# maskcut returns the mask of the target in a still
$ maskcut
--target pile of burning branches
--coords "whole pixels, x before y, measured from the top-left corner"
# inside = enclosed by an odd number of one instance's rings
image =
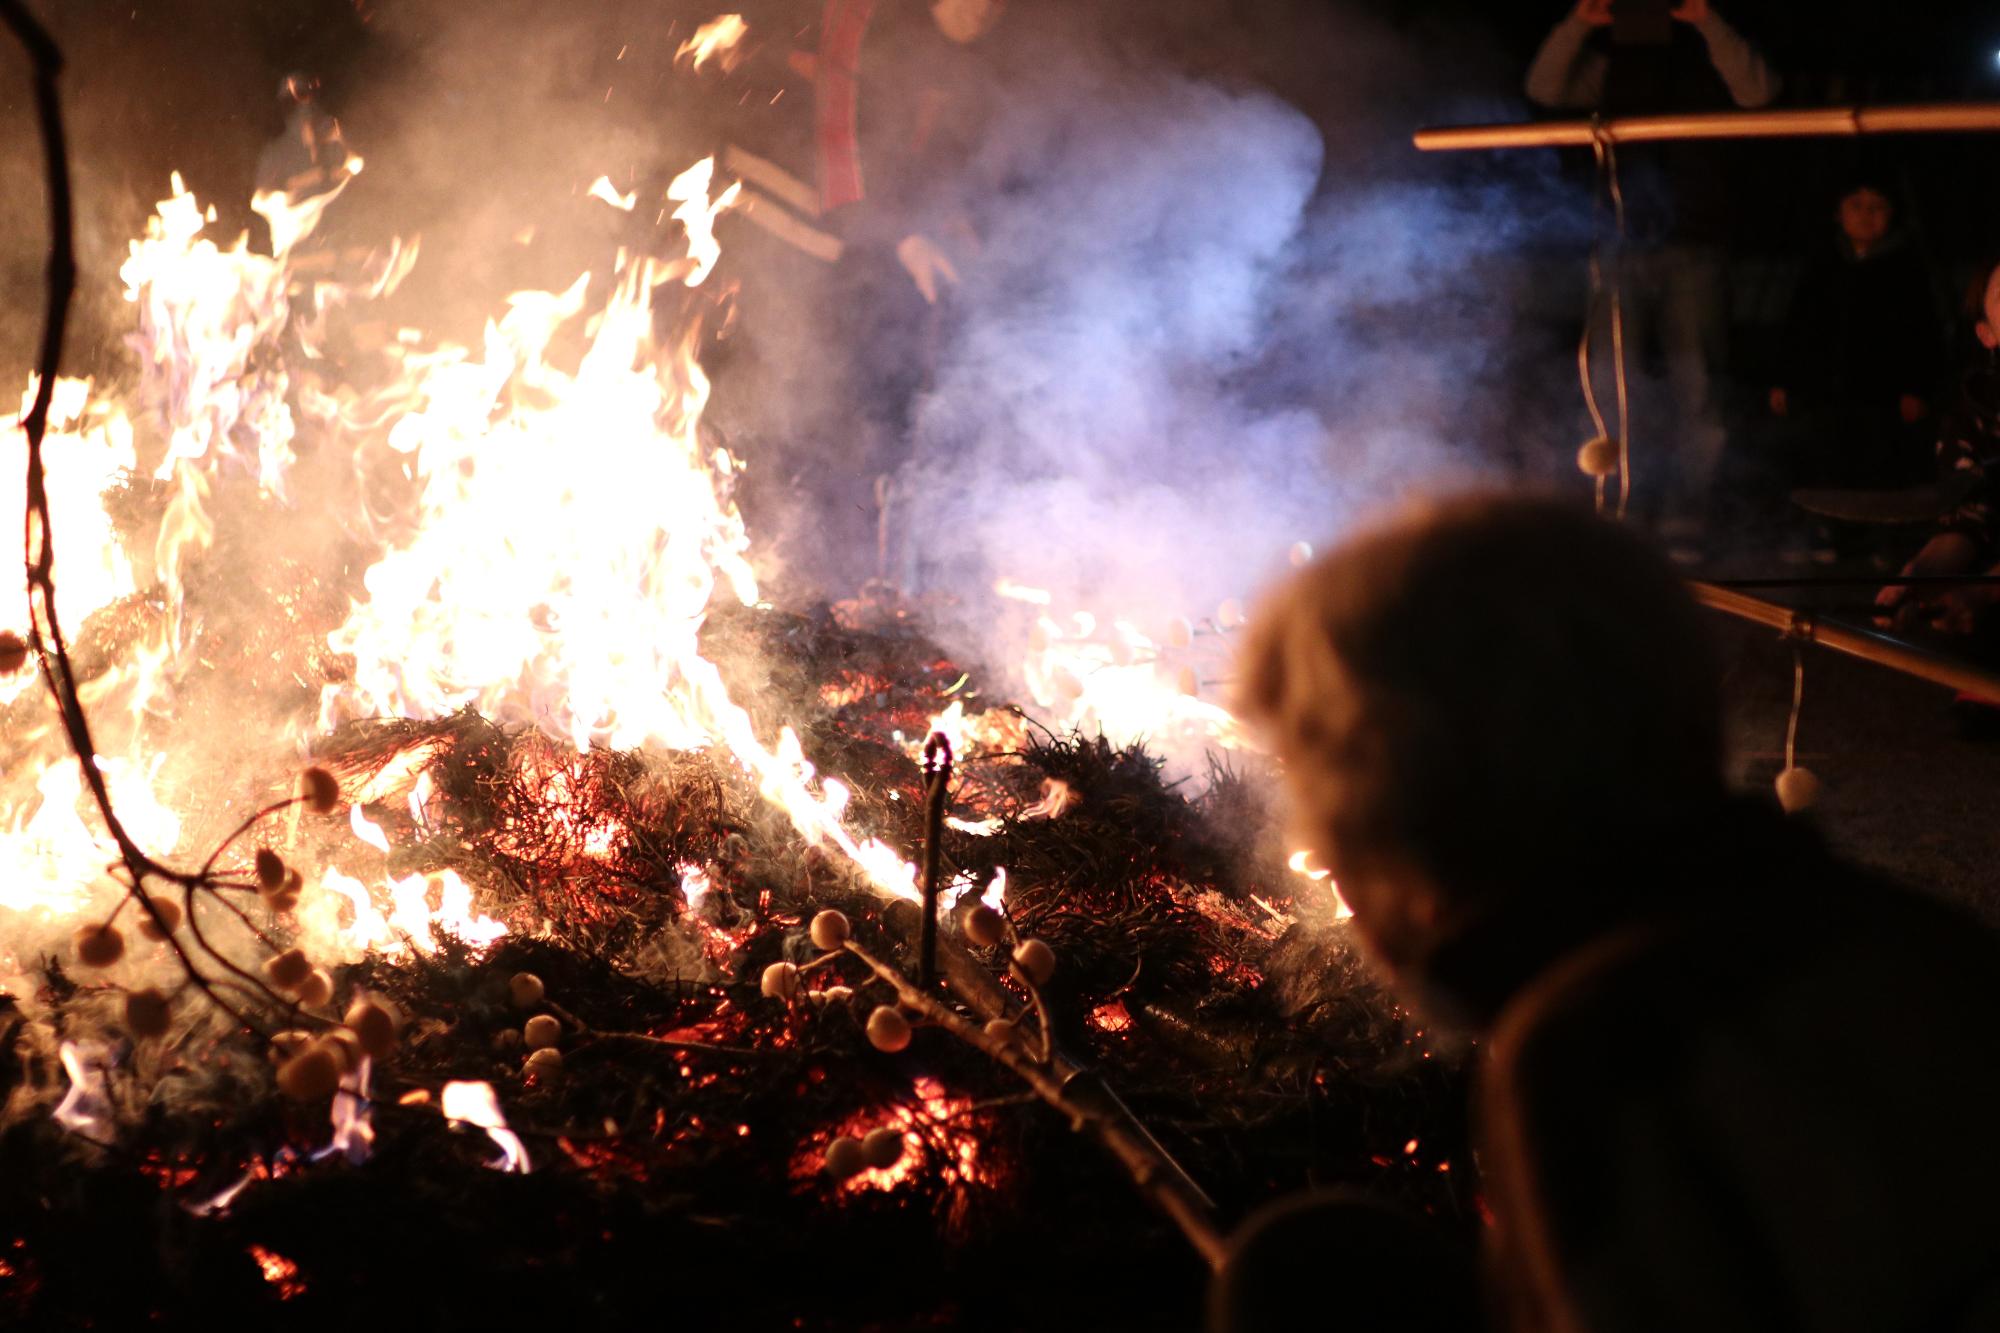
[[[954,804],[941,855],[954,895],[937,945],[948,987],[919,986],[917,912],[801,842],[737,768],[701,755],[571,754],[558,768],[547,738],[463,716],[426,727],[351,728],[326,748],[314,778],[366,793],[399,754],[425,756],[403,779],[432,793],[415,814],[402,790],[357,807],[391,845],[399,874],[458,873],[514,932],[480,947],[444,933],[300,980],[269,1034],[189,1004],[161,1031],[132,1022],[131,996],[51,961],[34,1018],[11,1016],[10,1123],[0,1139],[0,1213],[16,1221],[7,1297],[21,1313],[82,1307],[105,1317],[272,1305],[342,1316],[407,1278],[407,1265],[537,1270],[532,1295],[443,1281],[409,1316],[443,1320],[579,1302],[632,1318],[655,1303],[648,1253],[704,1280],[675,1285],[677,1308],[737,1318],[918,1323],[942,1317],[1030,1318],[1034,1297],[966,1285],[997,1254],[1020,1254],[1074,1282],[1134,1283],[1107,1301],[1122,1315],[1191,1303],[1205,1265],[1172,1234],[1169,1216],[1203,1235],[1273,1193],[1314,1183],[1362,1181],[1446,1216],[1469,1217],[1470,1182],[1453,1071],[1363,978],[1330,908],[1303,903],[1267,830],[1227,822],[1228,779],[1189,801],[1142,752],[1068,736],[980,762],[957,790],[989,793],[989,806]],[[121,1200],[134,1231],[125,1253],[159,1255],[160,1270],[111,1294],[79,1285],[63,1267],[81,1256],[92,1198]],[[913,850],[922,839],[922,768],[904,758],[896,782],[856,789],[882,837]],[[886,1254],[908,1255],[894,1283],[855,1285]],[[1041,788],[1060,781],[1074,804],[1050,818]],[[1151,1270],[1163,1253],[1184,1255],[1166,1287]],[[755,1280],[775,1260],[795,1276],[773,1288]],[[522,802],[552,802],[525,827]]]
[[[625,1328],[661,1309],[742,1327],[1041,1323],[1054,1291],[1089,1292],[1063,1322],[1185,1322],[1229,1221],[1281,1190],[1355,1180],[1467,1225],[1476,1212],[1453,1063],[1364,979],[1326,883],[1298,874],[1262,813],[1267,773],[1216,766],[1198,793],[1170,781],[1147,751],[989,708],[954,766],[933,721],[972,694],[969,674],[907,626],[869,633],[759,605],[724,482],[735,465],[697,431],[704,382],[689,347],[646,367],[653,285],[698,282],[713,261],[706,168],[669,188],[690,242],[685,260],[628,268],[573,377],[539,359],[584,290],[513,306],[549,324],[493,331],[493,401],[471,400],[481,428],[551,398],[632,408],[603,427],[657,430],[675,512],[607,556],[644,589],[643,655],[589,636],[614,620],[573,587],[595,563],[550,541],[499,577],[551,570],[543,600],[510,609],[514,676],[487,690],[457,680],[459,640],[495,643],[490,624],[445,635],[423,671],[353,626],[431,616],[465,574],[414,540],[395,548],[422,576],[396,584],[385,556],[345,627],[334,619],[356,590],[292,560],[268,560],[261,592],[295,619],[196,632],[202,564],[186,552],[230,550],[208,511],[201,431],[175,433],[151,498],[125,496],[165,592],[101,597],[73,645],[58,614],[55,511],[42,453],[55,405],[72,266],[54,50],[15,0],[0,11],[34,53],[51,175],[53,278],[40,375],[24,415],[30,633],[0,637],[0,672],[38,666],[53,713],[10,695],[6,744],[45,779],[38,810],[88,816],[113,855],[106,898],[78,899],[63,944],[7,907],[12,963],[33,985],[0,1001],[0,1317],[55,1326],[236,1325],[281,1309],[294,1324],[518,1325],[532,1318]],[[150,795],[159,718],[142,639],[172,659],[252,663],[323,705],[305,770],[247,758],[182,811],[133,810],[120,792]],[[444,427],[400,476],[412,513],[523,503],[477,482],[460,431]],[[273,214],[274,259],[208,249],[281,294],[283,256],[339,189]],[[252,433],[261,487],[286,485],[290,436]],[[177,186],[153,239],[193,238],[201,212]],[[266,410],[286,399],[283,378],[246,361],[232,372]],[[451,395],[430,380],[405,391],[408,422]],[[224,705],[249,676],[212,671],[209,689]],[[99,748],[107,714],[131,735],[122,755]],[[564,623],[582,626],[569,660],[548,646]],[[521,531],[484,556],[511,557],[543,535]],[[422,372],[449,377],[466,357],[437,353]]]

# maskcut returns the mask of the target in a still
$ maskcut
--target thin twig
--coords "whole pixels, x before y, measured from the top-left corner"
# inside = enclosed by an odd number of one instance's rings
[[[1203,1203],[1187,1191],[1176,1174],[1162,1162],[1153,1147],[1134,1134],[1120,1118],[1104,1114],[1071,1098],[1052,1068],[1031,1058],[1018,1043],[993,1037],[905,978],[901,973],[849,940],[844,947],[896,990],[900,1003],[1015,1073],[1047,1104],[1069,1119],[1074,1130],[1089,1133],[1121,1163],[1139,1191],[1161,1208],[1180,1228],[1188,1240],[1211,1266],[1219,1267],[1226,1254],[1226,1244]]]
[[[750,1058],[768,1057],[772,1052],[746,1047],[738,1047],[697,1041],[658,1037],[650,1034],[631,1032],[606,1032],[584,1029],[584,1043],[572,1049],[572,1054],[578,1053],[597,1043],[623,1043],[649,1045],[674,1050],[683,1050]]]

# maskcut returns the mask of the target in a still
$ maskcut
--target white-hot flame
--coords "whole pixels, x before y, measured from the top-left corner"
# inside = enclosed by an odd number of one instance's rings
[[[374,1136],[368,1091],[373,1060],[364,1056],[353,1069],[344,1074],[331,1104],[332,1139],[323,1155],[343,1155],[350,1164],[357,1165],[367,1160],[372,1150]]]
[[[712,222],[736,195],[735,185],[711,201],[712,160],[677,176],[667,192],[687,233],[688,259],[669,264],[630,259],[618,274],[574,370],[552,363],[548,350],[586,311],[587,276],[560,294],[522,293],[487,331],[483,352],[424,357],[388,443],[409,456],[423,487],[413,535],[363,576],[367,594],[329,644],[355,661],[350,679],[322,696],[322,727],[356,715],[439,717],[468,705],[497,720],[531,723],[577,747],[725,747],[812,842],[838,848],[883,892],[915,898],[915,872],[890,846],[856,837],[844,826],[845,789],[820,782],[789,729],[767,747],[699,649],[698,635],[710,601],[720,591],[749,606],[759,599],[743,522],[729,494],[739,463],[701,441],[699,421],[710,387],[694,356],[696,329],[665,349],[654,343],[652,293],[662,283],[701,283],[719,255]]]
[[[490,1163],[493,1168],[505,1172],[528,1173],[531,1168],[529,1156],[520,1138],[509,1128],[492,1085],[482,1081],[451,1081],[444,1085],[441,1101],[442,1112],[446,1119],[483,1129],[501,1151],[501,1156]]]
[[[620,193],[607,176],[599,176],[592,184],[587,192],[588,197],[596,199],[622,211],[631,212],[635,209],[638,197],[636,191]]]
[[[113,1111],[106,1087],[105,1069],[108,1052],[102,1044],[65,1041],[60,1044],[59,1055],[70,1085],[52,1117],[68,1131],[101,1143],[109,1143],[113,1135]]]
[[[385,854],[391,852],[391,846],[382,827],[367,817],[360,802],[356,802],[350,808],[350,829],[357,839]]]
[[[750,29],[741,15],[731,13],[721,15],[699,26],[692,37],[678,48],[675,61],[687,60],[691,68],[698,69],[709,60],[715,59],[726,73],[733,69],[740,58],[740,45]]]
[[[1340,894],[1338,886],[1333,880],[1331,871],[1314,864],[1311,851],[1300,850],[1292,853],[1288,860],[1288,869],[1315,884],[1323,884],[1333,896],[1335,904],[1335,920],[1343,920],[1353,917],[1352,910]]]

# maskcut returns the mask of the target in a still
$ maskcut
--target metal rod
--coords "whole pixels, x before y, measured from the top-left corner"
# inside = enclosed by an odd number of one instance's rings
[[[1693,582],[1689,585],[1697,601],[1706,607],[1774,628],[1788,635],[1967,694],[2000,704],[2000,675],[1933,654],[1888,635],[1820,621],[1812,612],[1785,607],[1709,583]]]
[[[1708,581],[1711,586],[1737,590],[1769,588],[1838,588],[1900,586],[1966,587],[2000,585],[2000,575],[1909,575],[1876,573],[1869,575],[1719,578]]]
[[[1622,144],[1679,140],[1729,140],[1806,137],[1848,137],[1885,134],[2000,131],[2000,102],[1872,107],[1805,108],[1632,117],[1609,120],[1581,120],[1425,128],[1414,133],[1415,147],[1426,152],[1544,147],[1586,147],[1600,141]]]
[[[933,732],[924,746],[924,763],[927,780],[925,839],[922,872],[922,917],[920,928],[918,984],[927,991],[934,986],[939,885],[941,870],[941,848],[945,805],[953,764],[953,752],[948,738],[942,732]]]

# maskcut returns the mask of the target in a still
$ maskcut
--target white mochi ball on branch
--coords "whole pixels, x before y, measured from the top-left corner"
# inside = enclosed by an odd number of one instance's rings
[[[991,947],[1000,943],[1005,937],[1005,919],[1000,912],[984,903],[976,905],[966,913],[962,923],[962,930],[968,942],[978,947]]]
[[[115,926],[108,924],[85,925],[75,932],[73,940],[76,957],[82,965],[94,968],[104,968],[115,964],[124,955],[125,945],[123,937]]]
[[[183,919],[183,910],[178,902],[163,896],[147,895],[146,902],[139,905],[139,914],[135,928],[142,937],[155,942],[163,942],[179,929]],[[145,910],[147,903],[152,907],[151,913]]]
[[[867,1020],[866,1031],[869,1041],[879,1050],[889,1053],[900,1052],[909,1046],[912,1036],[912,1030],[908,1019],[896,1008],[884,1005],[874,1009]]]
[[[1050,946],[1038,939],[1029,939],[1021,942],[1013,953],[1013,965],[1024,978],[1037,987],[1046,985],[1056,969],[1056,956]]]
[[[824,910],[814,916],[809,927],[809,936],[814,946],[824,952],[830,952],[840,949],[851,936],[851,923],[844,914],[836,910]]]
[[[886,1169],[893,1166],[902,1159],[905,1151],[905,1137],[902,1131],[886,1127],[882,1127],[869,1132],[861,1141],[862,1153],[867,1166],[876,1169]]]
[[[760,982],[761,993],[766,997],[790,1001],[797,993],[799,986],[798,968],[793,964],[786,962],[772,963],[764,969]]]
[[[544,982],[535,973],[521,972],[510,977],[508,984],[509,1000],[514,1007],[524,1009],[531,1008],[543,1001],[546,992]]]
[[[865,1169],[868,1165],[862,1142],[850,1136],[839,1136],[829,1143],[824,1156],[824,1165],[828,1174],[837,1180],[847,1180]]]

